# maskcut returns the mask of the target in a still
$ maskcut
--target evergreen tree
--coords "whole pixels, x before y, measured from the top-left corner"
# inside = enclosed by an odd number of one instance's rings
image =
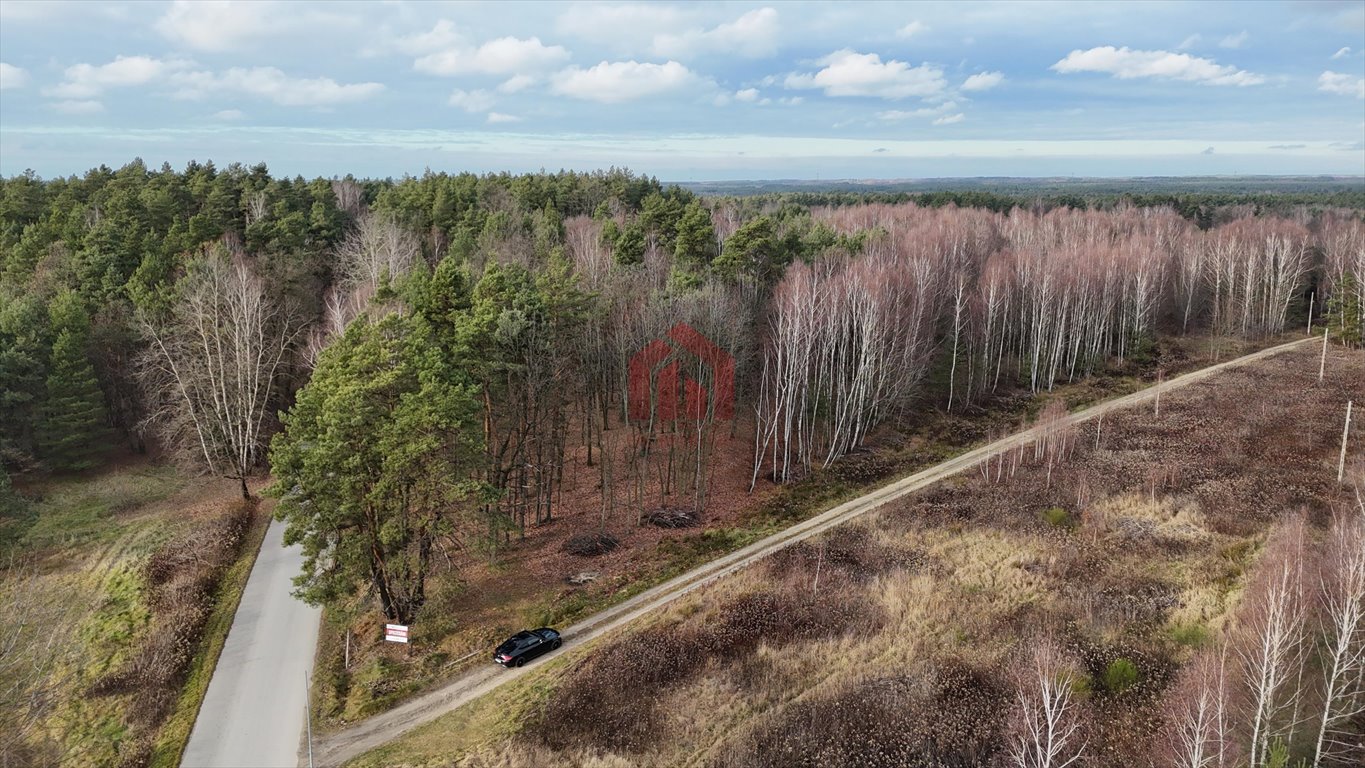
[[[52,347],[51,364],[47,380],[39,445],[41,457],[56,470],[81,470],[97,465],[99,456],[107,450],[109,431],[102,394],[93,368],[86,353],[86,334],[69,328],[60,331]]]
[[[714,227],[709,214],[699,201],[694,200],[686,208],[678,225],[675,243],[675,254],[677,261],[692,269],[705,268],[716,256],[716,239]]]
[[[317,605],[355,594],[369,582],[388,621],[411,624],[425,600],[425,583],[436,541],[454,530],[453,509],[482,488],[472,477],[481,451],[478,389],[453,362],[464,355],[452,353],[422,317],[390,315],[373,324],[361,317],[323,353],[309,384],[303,388],[271,445],[271,464],[277,481],[268,492],[280,498],[275,516],[287,522],[286,543],[303,543],[304,571],[295,581],[300,596]]]
[[[1360,305],[1357,277],[1351,273],[1347,273],[1332,293],[1328,301],[1325,321],[1341,342],[1353,347],[1360,347],[1365,340],[1365,325],[1361,319],[1365,314]]]
[[[620,231],[614,242],[613,252],[616,263],[626,266],[638,264],[643,262],[647,244],[644,231],[637,223],[632,223]]]

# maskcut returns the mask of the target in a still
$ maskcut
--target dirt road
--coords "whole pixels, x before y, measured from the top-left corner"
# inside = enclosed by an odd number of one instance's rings
[[[788,546],[867,513],[887,503],[971,467],[999,453],[1032,442],[1037,432],[1032,428],[1001,439],[894,482],[692,570],[563,630],[565,647],[551,655],[575,652],[589,645],[592,640],[620,628],[643,615],[667,605],[694,590]],[[316,766],[338,766],[495,689],[535,670],[536,665],[507,671],[490,662],[410,701],[323,738],[313,746]],[[1073,424],[1095,418],[1105,413],[1148,401],[1160,394],[1207,379],[1222,370],[1260,360],[1313,342],[1305,339],[1270,348],[1174,378],[1141,391],[1092,406],[1067,416],[1067,422]]]

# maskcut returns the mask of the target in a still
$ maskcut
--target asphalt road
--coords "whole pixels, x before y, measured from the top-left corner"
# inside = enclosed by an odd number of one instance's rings
[[[300,573],[303,559],[299,546],[283,547],[284,523],[271,521],[180,764],[186,768],[292,768],[299,764],[305,721],[305,677],[312,671],[321,611],[291,597],[292,577]]]
[[[599,636],[621,628],[637,618],[662,607],[700,587],[748,565],[776,551],[865,514],[885,504],[969,468],[1001,452],[1032,442],[1037,433],[1031,428],[986,445],[892,483],[701,566],[562,630],[566,646],[541,658],[577,651]],[[536,669],[537,663],[518,669],[504,669],[488,662],[403,705],[350,726],[314,743],[316,766],[338,766],[392,740],[408,730],[424,724]],[[1074,424],[1150,400],[1157,395],[1207,379],[1222,370],[1256,361],[1316,341],[1305,339],[1270,348],[1171,379],[1135,393],[1104,402],[1069,415],[1067,421]]]

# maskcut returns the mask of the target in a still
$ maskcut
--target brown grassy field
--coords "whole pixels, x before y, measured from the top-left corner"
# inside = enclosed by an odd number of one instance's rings
[[[1150,407],[1112,415],[1071,435],[1068,456],[1050,466],[1027,449],[886,507],[871,518],[798,545],[690,596],[631,631],[565,658],[354,763],[366,766],[530,766],[556,764],[606,766],[867,766],[1003,764],[1016,661],[1027,640],[1045,631],[1060,641],[1081,666],[1075,686],[1084,716],[1090,765],[1131,765],[1151,762],[1163,693],[1196,650],[1215,641],[1234,612],[1269,531],[1287,513],[1302,512],[1315,530],[1346,497],[1334,474],[1345,400],[1365,401],[1365,353],[1332,350],[1326,381],[1318,385],[1316,353],[1298,350],[1163,396],[1158,417]]]

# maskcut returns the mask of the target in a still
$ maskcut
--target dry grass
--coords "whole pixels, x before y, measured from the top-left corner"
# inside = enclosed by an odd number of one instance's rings
[[[105,766],[142,763],[149,755],[151,734],[145,726],[158,721],[175,703],[186,662],[194,644],[181,632],[157,632],[152,626],[157,617],[180,620],[186,615],[175,609],[207,585],[174,558],[160,558],[159,586],[149,583],[148,562],[170,542],[186,535],[207,536],[233,502],[235,487],[232,482],[190,478],[173,470],[131,461],[104,472],[48,481],[22,489],[36,502],[33,517],[13,539],[13,552],[25,566],[0,571],[4,586],[28,572],[36,575],[24,583],[26,597],[19,618],[37,620],[58,650],[39,676],[24,684],[30,692],[42,692],[39,708],[0,708],[0,731],[12,736],[15,723],[22,723],[21,739],[0,762],[29,766]],[[180,669],[167,677],[156,670]],[[147,642],[161,637],[164,645]]]
[[[561,669],[502,737],[473,744],[440,719],[383,750],[384,765],[516,765],[758,766],[1001,765],[1011,696],[1009,667],[1022,641],[1047,631],[1078,661],[1078,696],[1089,724],[1087,751],[1096,765],[1131,765],[1135,755],[1150,754],[1151,735],[1160,730],[1158,702],[1198,647],[1216,635],[1237,602],[1270,528],[1286,511],[1303,510],[1319,525],[1343,492],[1334,479],[1342,404],[1348,397],[1365,401],[1365,354],[1338,355],[1324,386],[1316,386],[1316,357],[1296,352],[1163,397],[1160,420],[1141,409],[1107,416],[1096,442],[1095,424],[1081,430],[1075,455],[1051,472],[1027,461],[995,478],[972,472],[889,506],[874,517],[803,543],[680,601],[643,626],[605,640]],[[480,700],[454,714],[468,718],[498,704]],[[1046,511],[1063,510],[1066,524],[1050,521]]]

